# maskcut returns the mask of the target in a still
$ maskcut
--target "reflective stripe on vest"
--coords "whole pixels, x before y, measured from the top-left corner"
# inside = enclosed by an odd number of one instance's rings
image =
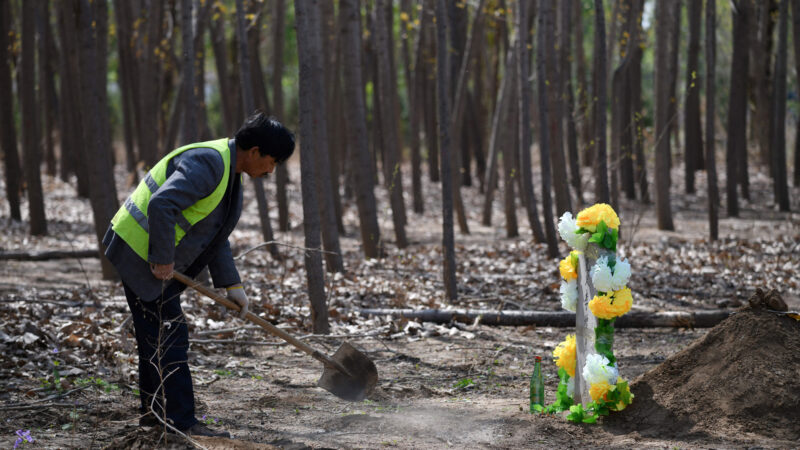
[[[221,180],[213,192],[208,196],[199,200],[176,217],[175,234],[175,242],[176,246],[195,224],[207,216],[215,209],[222,199],[227,188],[230,175],[230,150],[227,138],[193,144],[175,149],[160,161],[151,169],[112,219],[112,228],[143,260],[148,261],[149,238],[149,227],[147,209],[151,196],[164,184],[169,161],[176,156],[188,150],[198,148],[212,148],[221,154],[224,164],[224,172]]]

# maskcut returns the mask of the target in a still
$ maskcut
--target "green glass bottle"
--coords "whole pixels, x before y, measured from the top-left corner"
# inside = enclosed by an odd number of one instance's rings
[[[539,405],[543,407],[545,399],[544,396],[544,386],[541,365],[541,356],[535,356],[535,363],[534,370],[531,376],[530,383],[530,412],[532,413],[536,412],[535,405]]]

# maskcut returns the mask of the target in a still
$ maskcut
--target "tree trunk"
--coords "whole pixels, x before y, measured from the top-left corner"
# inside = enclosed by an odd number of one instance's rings
[[[642,15],[641,13],[637,19],[637,35],[633,45],[630,80],[633,136],[633,155],[634,159],[633,170],[635,183],[638,183],[639,194],[641,202],[647,205],[650,201],[648,187],[647,166],[644,152],[643,113],[641,68],[643,56],[643,51],[642,47],[644,39],[640,26]],[[644,0],[640,0],[639,7],[642,12]]]
[[[159,126],[162,95],[159,82],[162,72],[162,67],[159,55],[165,50],[160,47],[163,38],[164,3],[156,0],[144,0],[136,20],[142,22],[138,29],[141,30],[136,51],[139,81],[137,85],[139,90],[135,97],[139,102],[138,111],[140,116],[136,119],[140,159],[145,162],[146,168],[152,167],[159,159],[159,145],[160,139]]]
[[[656,30],[655,83],[655,113],[656,163],[655,167],[656,189],[656,205],[658,224],[658,228],[662,230],[674,230],[670,202],[670,172],[670,126],[670,87],[671,79],[669,59],[670,37],[670,30],[672,29],[673,13],[667,0],[657,0],[656,9]]]
[[[117,70],[121,100],[121,111],[126,159],[126,169],[129,174],[130,186],[139,180],[136,171],[137,157],[135,148],[134,101],[134,91],[132,84],[137,77],[131,75],[134,71],[131,48],[132,32],[132,20],[130,14],[130,3],[124,0],[115,0],[114,5],[116,20],[118,61]],[[66,97],[63,93],[62,87],[62,96]]]
[[[255,96],[253,86],[250,56],[246,34],[245,15],[243,0],[236,0],[236,33],[238,45],[239,71],[244,118],[250,116],[255,110]],[[269,217],[268,206],[262,178],[251,178],[255,193],[258,206],[262,235],[265,242],[272,242],[274,238]],[[283,259],[276,245],[269,245],[268,248],[272,257],[277,260]]]
[[[436,92],[439,130],[439,147],[442,155],[441,168],[442,192],[442,218],[443,276],[446,300],[450,302],[456,301],[458,296],[457,291],[454,240],[453,205],[453,198],[447,193],[452,191],[452,185],[458,179],[451,173],[450,140],[451,119],[449,115],[448,100],[449,85],[448,80],[450,72],[450,55],[447,37],[448,25],[448,18],[445,5],[445,0],[436,0],[436,32],[437,88]]]
[[[529,26],[530,22],[530,14],[527,2],[519,2],[515,22],[518,37],[515,46],[515,63],[516,81],[513,92],[517,94],[517,145],[516,150],[520,168],[520,191],[523,204],[526,209],[530,230],[541,229],[539,221],[537,203],[533,185],[531,154],[532,139],[530,105],[532,101],[532,90],[529,75],[530,61],[528,48],[532,43]],[[511,76],[506,72],[506,77]],[[504,157],[509,156],[504,153]]]
[[[689,2],[688,18],[689,22],[689,38],[686,77],[686,87],[685,124],[685,144],[684,148],[685,180],[685,189],[687,193],[695,193],[694,171],[702,169],[703,145],[700,112],[700,78],[698,74],[698,61],[700,49],[700,41],[702,10],[702,1]]]
[[[504,211],[506,219],[505,225],[507,238],[515,238],[519,236],[518,223],[516,211],[516,200],[515,187],[520,177],[519,173],[518,152],[519,142],[519,121],[513,121],[507,126],[502,126],[501,133],[503,165]],[[519,103],[509,99],[508,112],[508,117],[519,117]],[[514,92],[518,83],[516,70],[507,74],[503,79],[508,79],[511,86],[509,93]],[[516,56],[506,61],[516,64]],[[517,52],[513,47],[508,50]],[[540,230],[542,235],[545,233]]]
[[[565,311],[520,311],[474,310],[457,308],[448,310],[432,309],[415,310],[411,309],[360,309],[359,314],[366,316],[390,316],[425,322],[444,323],[458,322],[472,324],[478,322],[483,325],[506,326],[528,326],[533,325],[541,327],[575,327],[576,314]],[[631,312],[617,319],[614,324],[615,328],[712,328],[731,315],[730,311],[707,311],[687,312],[665,311],[652,313],[644,312]]]
[[[726,155],[726,177],[727,211],[729,217],[738,217],[739,211],[737,192],[737,184],[740,184],[741,166],[747,163],[741,159],[743,153],[746,153],[746,130],[747,96],[748,88],[747,77],[749,61],[748,49],[749,43],[748,33],[750,17],[752,10],[750,0],[735,0],[732,9],[734,27],[733,34],[733,55],[731,64],[730,87],[728,119],[728,137]]]
[[[286,5],[285,0],[274,0],[272,20],[273,70],[271,84],[274,113],[276,117],[284,117],[284,101],[282,80],[284,71],[283,50],[285,39],[285,27]],[[286,232],[290,230],[288,200],[286,187],[288,183],[288,172],[286,164],[281,164],[276,170],[276,193],[278,206],[279,224],[279,231]]]
[[[81,46],[79,57],[80,64],[81,106],[84,112],[83,139],[85,159],[88,164],[89,177],[92,181],[89,192],[99,253],[103,254],[105,249],[102,240],[108,225],[119,206],[115,187],[110,128],[106,91],[108,10],[106,2],[91,2],[87,0],[80,0],[79,11],[80,30],[79,34]],[[117,278],[116,270],[106,258],[101,258],[103,278],[108,280]]]
[[[340,191],[339,176],[342,172],[342,163],[345,151],[343,146],[340,120],[342,116],[339,112],[341,102],[337,97],[339,90],[337,86],[340,82],[337,49],[336,17],[333,2],[321,2],[321,24],[324,78],[324,90],[326,110],[325,114],[327,130],[328,164],[321,169],[327,170],[330,183],[329,191],[332,202],[334,223],[337,229],[337,234],[344,234],[343,212]]]
[[[592,103],[594,136],[595,202],[607,203],[610,201],[606,151],[607,95],[605,31],[603,0],[594,0],[595,16],[595,30],[594,71],[593,94],[594,102]]]
[[[195,72],[194,59],[195,57],[193,19],[194,0],[181,0],[182,57],[181,68],[182,75],[181,86],[183,90],[183,96],[184,104],[183,108],[182,145],[197,142],[199,137],[197,107],[197,100],[195,92]]]
[[[77,19],[74,2],[59,2],[59,35],[62,47],[61,74],[60,81],[62,96],[62,103],[65,107],[62,113],[62,128],[64,132],[62,143],[62,164],[68,161],[67,166],[77,175],[77,194],[83,198],[89,198],[89,186],[88,163],[84,160],[83,139],[83,115],[82,108],[74,108],[74,105],[81,105],[79,70],[79,57]]]
[[[378,90],[380,98],[381,140],[384,158],[384,173],[387,177],[385,183],[390,194],[393,222],[395,231],[396,243],[399,248],[405,248],[408,244],[405,229],[406,218],[403,194],[402,172],[400,164],[400,149],[398,145],[398,134],[393,97],[396,93],[396,86],[392,82],[393,78],[390,72],[392,49],[389,45],[389,35],[384,18],[384,14],[391,5],[387,0],[378,0],[376,4],[374,21],[375,29],[378,81]]]
[[[793,36],[794,58],[796,69],[796,73],[800,73],[800,0],[792,0],[792,26]],[[797,120],[794,159],[795,164],[794,169],[794,174],[793,185],[796,187],[800,187],[800,116]]]
[[[35,56],[36,44],[35,21],[37,2],[33,1],[27,1],[22,3],[22,50],[20,79],[19,88],[21,96],[21,116],[27,119],[23,121],[23,156],[24,172],[29,208],[30,234],[35,235],[47,235],[47,230],[40,170],[41,158],[41,147],[38,116],[36,108],[36,73]]]
[[[572,78],[573,74],[572,61],[573,54],[572,45],[572,35],[573,9],[571,1],[563,1],[559,3],[560,9],[560,20],[559,43],[561,54],[560,58],[561,72],[565,79],[563,88],[566,102],[563,109],[562,125],[567,141],[567,151],[570,180],[579,206],[583,203],[580,168],[580,160],[578,150],[578,131],[575,118],[575,102]]]
[[[312,250],[305,251],[305,262],[314,333],[329,334],[328,313],[324,285],[324,277],[320,252],[320,219],[315,158],[320,151],[316,145],[319,140],[317,135],[324,126],[323,110],[318,103],[322,87],[321,73],[319,71],[322,59],[321,50],[318,0],[295,0],[295,15],[297,26],[297,51],[299,62],[299,104],[301,155],[301,180],[303,203],[303,222],[305,234],[305,247]]]
[[[593,166],[594,160],[594,145],[593,118],[592,114],[594,101],[590,101],[589,85],[587,81],[587,66],[583,42],[583,9],[581,0],[572,0],[574,12],[574,19],[576,23],[575,31],[576,51],[576,78],[578,86],[578,114],[580,125],[581,146],[583,149],[582,160],[583,166],[589,167]]]
[[[670,75],[669,88],[669,105],[668,121],[669,132],[671,135],[670,143],[673,142],[679,143],[679,126],[680,122],[678,118],[677,83],[679,72],[678,67],[679,45],[682,5],[682,0],[671,0],[671,6],[673,9],[671,27],[669,31],[670,40],[669,49],[669,71]],[[670,151],[669,167],[672,168],[672,156]],[[671,176],[668,180],[671,187]]]
[[[432,0],[424,0],[422,14],[422,25],[420,31],[426,35],[423,47],[423,56],[425,76],[422,89],[426,92],[435,92],[436,86],[436,81],[434,76],[436,68],[435,63],[435,41],[432,11],[436,8]],[[430,182],[440,182],[438,135],[436,121],[436,99],[431,95],[424,95],[424,116],[425,139],[428,156],[428,169]]]
[[[352,174],[354,178],[356,203],[358,209],[363,250],[366,258],[379,258],[383,256],[379,225],[377,220],[376,203],[374,192],[374,175],[370,158],[367,138],[366,107],[362,82],[361,39],[361,17],[359,0],[341,0],[339,13],[342,17],[343,30],[341,36],[342,51],[345,112],[349,119],[346,123],[347,144],[352,150],[351,156],[356,167]]]
[[[543,55],[547,58],[546,70],[547,68],[546,79],[549,86],[547,93],[548,108],[551,112],[547,119],[549,129],[551,161],[552,165],[552,179],[555,196],[556,216],[572,209],[572,204],[569,187],[564,149],[565,148],[562,127],[565,105],[564,74],[561,73],[561,67],[559,42],[557,32],[557,11],[552,3],[548,9],[550,15],[548,28],[551,32],[548,41],[548,47]]]
[[[495,187],[497,180],[497,170],[496,170],[498,155],[504,147],[501,138],[506,128],[506,124],[509,99],[511,92],[512,85],[511,80],[512,68],[516,67],[516,62],[515,51],[509,51],[509,55],[506,59],[507,66],[505,70],[506,76],[503,77],[497,90],[497,98],[495,105],[492,121],[489,141],[487,169],[484,176],[486,187],[484,194],[484,202],[482,212],[482,224],[486,226],[490,226],[492,222],[492,207]],[[506,158],[504,150],[503,152],[504,163]],[[508,66],[513,60],[513,65]]]
[[[10,217],[17,221],[21,221],[20,196],[21,185],[20,172],[20,166],[14,117],[12,82],[10,71],[8,49],[10,45],[9,34],[12,21],[11,12],[11,1],[3,0],[0,3],[0,95],[5,101],[0,102],[0,148],[4,156],[4,167],[6,194],[9,205]]]
[[[779,210],[788,212],[790,208],[787,179],[785,133],[786,111],[787,44],[788,0],[780,0],[778,50],[775,62],[772,122],[771,127],[770,152],[772,159],[772,167],[775,203],[779,206]]]
[[[547,76],[547,60],[544,54],[552,47],[549,40],[553,35],[552,8],[551,2],[547,0],[540,0],[537,35],[536,57],[539,113],[540,130],[540,158],[542,182],[542,205],[545,231],[549,257],[555,258],[558,254],[557,236],[555,226],[551,196],[551,176],[548,120],[549,116],[547,101],[547,88],[546,84]],[[523,49],[523,43],[519,42],[518,57],[522,63],[522,59],[528,60]],[[597,52],[604,52],[603,48],[598,48]],[[520,77],[527,74],[518,71]],[[523,171],[526,163],[523,159]],[[526,165],[530,166],[529,160]]]
[[[217,18],[213,22],[213,26],[211,35],[211,39],[220,92],[228,95],[220,95],[221,110],[226,135],[233,135],[238,128],[236,108],[235,107],[235,99],[237,95],[234,88],[231,85],[231,80],[227,68],[230,64],[226,45],[224,24],[226,20],[222,11],[216,10],[214,14]]]
[[[53,46],[52,39],[52,30],[50,24],[50,8],[48,0],[41,0],[37,13],[36,22],[38,45],[39,64],[38,66],[39,94],[42,129],[44,136],[44,160],[47,174],[55,177],[56,171],[55,149],[53,134],[56,129],[56,123],[55,114],[57,110],[54,83],[54,66],[55,55],[49,52]]]
[[[421,161],[419,128],[420,120],[418,112],[418,107],[422,92],[419,88],[418,83],[422,76],[422,68],[421,50],[424,40],[421,25],[417,40],[414,46],[415,61],[412,68],[411,53],[411,33],[413,14],[411,0],[401,0],[401,10],[405,17],[401,24],[402,51],[406,86],[408,101],[408,123],[410,135],[410,148],[412,167],[412,199],[413,211],[420,214],[425,210],[422,195],[420,160]]]
[[[717,241],[718,235],[719,193],[717,179],[715,151],[715,100],[716,44],[716,11],[715,0],[706,0],[706,25],[705,44],[706,66],[706,109],[705,140],[706,150],[706,165],[708,189],[709,235],[711,241]],[[799,3],[800,0],[792,0]]]
[[[754,3],[752,13],[753,15],[748,32],[750,37],[749,50],[750,61],[748,81],[751,88],[749,93],[750,103],[753,107],[750,124],[753,131],[751,138],[757,142],[760,162],[764,167],[771,167],[770,156],[770,115],[773,108],[772,89],[774,85],[772,60],[774,28],[776,24],[778,15],[778,5],[776,0],[762,0]],[[747,173],[740,172],[743,189],[743,197],[749,200],[749,181]]]

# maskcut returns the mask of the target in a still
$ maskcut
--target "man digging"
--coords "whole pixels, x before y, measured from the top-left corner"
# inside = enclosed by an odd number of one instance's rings
[[[228,432],[212,430],[196,419],[193,389],[187,354],[189,345],[187,324],[180,305],[180,294],[186,286],[171,279],[175,269],[193,278],[207,265],[215,287],[226,288],[228,298],[240,306],[242,318],[248,312],[248,300],[233,260],[228,237],[238,222],[242,209],[242,171],[253,177],[266,176],[292,155],[295,146],[294,135],[279,122],[259,112],[248,118],[232,139],[226,138],[184,146],[172,151],[154,166],[116,214],[104,238],[105,254],[120,274],[133,319],[139,358],[140,426],[159,426],[164,418],[170,426],[187,435],[231,437]]]

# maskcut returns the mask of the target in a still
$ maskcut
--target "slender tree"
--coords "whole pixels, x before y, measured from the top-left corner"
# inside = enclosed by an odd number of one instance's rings
[[[295,0],[295,15],[297,26],[297,49],[299,60],[299,99],[301,156],[301,177],[303,213],[303,222],[305,234],[305,247],[313,250],[305,252],[305,266],[312,313],[313,329],[315,333],[329,333],[328,314],[321,257],[318,250],[321,249],[320,234],[320,219],[315,159],[321,151],[316,147],[320,139],[316,136],[324,127],[320,117],[323,111],[318,104],[322,90],[322,81],[319,69],[322,60],[319,15],[319,0]]]
[[[195,56],[194,41],[193,16],[194,0],[181,0],[182,57],[181,68],[182,72],[181,87],[183,94],[184,104],[182,144],[187,144],[198,141],[199,136],[197,110],[198,106],[197,97],[195,91],[195,67],[194,60]]]
[[[275,0],[271,3],[273,7],[272,18],[272,51],[273,71],[271,81],[274,114],[278,117],[283,117],[284,113],[283,77],[284,71],[284,58],[285,32],[286,0]],[[285,232],[290,230],[287,189],[288,179],[288,170],[284,163],[276,169],[276,194],[278,206],[279,230]]]
[[[706,7],[705,53],[706,57],[706,84],[705,88],[706,96],[706,108],[705,112],[706,118],[705,140],[706,150],[706,164],[708,191],[709,229],[710,241],[718,240],[719,193],[716,168],[714,124],[715,116],[715,93],[716,85],[715,81],[716,61],[716,11],[715,0],[707,0]]]
[[[10,45],[11,27],[11,0],[0,0],[0,97],[6,100],[0,102],[0,144],[4,157],[4,164],[6,195],[8,201],[11,219],[21,221],[20,196],[21,183],[20,174],[20,165],[17,144],[16,128],[14,123],[12,85],[9,63],[8,49]]]
[[[680,30],[683,0],[671,0],[670,4],[672,17],[671,26],[669,30],[669,54],[668,58],[669,62],[669,99],[670,103],[667,105],[669,110],[668,117],[668,122],[669,132],[673,137],[670,142],[679,142],[679,129],[680,121],[678,117],[677,84],[679,73],[679,58]],[[672,168],[672,156],[670,151],[669,167]],[[671,176],[668,181],[671,187]]]
[[[57,128],[56,120],[57,104],[56,92],[54,85],[54,65],[57,58],[51,52],[54,48],[50,18],[50,0],[41,0],[37,12],[36,22],[39,64],[38,65],[39,97],[44,149],[44,160],[47,174],[55,177],[56,171],[55,147],[53,136]]]
[[[595,29],[594,34],[595,41],[593,90],[595,99],[592,104],[594,131],[594,157],[596,201],[606,203],[610,201],[608,178],[606,150],[607,96],[607,83],[605,27],[603,0],[594,0]]]
[[[630,82],[630,88],[632,115],[632,127],[633,165],[634,183],[638,183],[639,195],[642,203],[650,203],[648,187],[647,167],[644,152],[644,147],[642,87],[642,72],[641,68],[643,56],[644,34],[641,28],[642,17],[644,8],[644,0],[638,0],[638,14],[636,18],[635,28],[636,32],[631,38],[632,42]]]
[[[685,189],[687,193],[695,193],[695,188],[694,172],[702,168],[702,160],[703,148],[700,109],[700,81],[698,73],[698,62],[700,50],[700,40],[702,13],[702,1],[691,1],[689,5],[688,13],[689,25],[689,39],[686,76],[686,99],[684,119],[685,139],[684,153]]]
[[[655,73],[655,118],[656,160],[655,169],[656,191],[656,204],[658,228],[662,230],[674,230],[670,202],[669,186],[670,148],[670,88],[671,78],[669,58],[670,34],[675,19],[671,6],[667,0],[657,0],[656,7],[656,34]]]
[[[800,0],[792,0],[792,26],[793,36],[794,58],[796,69],[796,73],[800,73]],[[794,168],[794,176],[793,183],[795,187],[800,186],[800,116],[797,120],[794,156],[795,165]]]
[[[376,4],[374,21],[377,52],[377,67],[381,128],[381,145],[383,153],[384,174],[386,178],[385,183],[389,191],[396,242],[399,248],[405,248],[408,244],[405,229],[405,208],[403,194],[402,172],[400,164],[400,149],[398,145],[399,140],[393,98],[396,94],[396,86],[390,73],[392,49],[389,45],[389,33],[384,18],[384,14],[391,5],[388,0],[378,0]]]
[[[785,124],[786,120],[786,108],[787,44],[788,0],[780,0],[778,48],[775,64],[774,78],[773,109],[771,117],[771,128],[770,153],[772,160],[772,166],[774,193],[775,202],[781,211],[790,211],[790,205],[788,191],[786,161]]]
[[[587,65],[583,43],[584,39],[583,32],[583,9],[581,0],[572,0],[574,11],[574,18],[576,25],[575,30],[576,76],[578,88],[578,114],[581,131],[581,146],[583,149],[582,157],[583,165],[588,167],[592,166],[594,159],[594,141],[592,105],[595,102],[590,100],[589,84],[587,80]]]
[[[343,26],[341,38],[342,49],[345,114],[350,118],[346,123],[346,142],[351,149],[351,155],[356,166],[352,173],[354,178],[356,203],[359,215],[362,244],[365,258],[380,258],[383,253],[377,216],[374,189],[372,163],[370,158],[367,138],[366,107],[362,82],[361,39],[361,20],[359,0],[341,0],[340,11]]]
[[[41,150],[39,123],[36,105],[36,101],[35,22],[37,2],[28,1],[22,3],[22,57],[19,88],[21,97],[21,114],[25,119],[22,128],[24,173],[29,205],[30,234],[35,235],[47,235],[47,229],[40,169],[42,151]]]
[[[442,218],[443,273],[446,299],[451,302],[457,301],[457,292],[454,239],[453,206],[453,197],[447,194],[451,191],[451,184],[455,181],[451,171],[450,144],[450,122],[448,102],[450,63],[450,55],[447,37],[448,25],[448,19],[445,6],[445,0],[436,0],[436,7],[437,89],[437,104],[439,131],[439,146],[442,157],[441,166],[442,194]]]
[[[131,5],[129,1],[121,0],[114,0],[114,10],[116,19],[118,64],[117,69],[121,101],[121,110],[126,159],[126,168],[130,178],[131,185],[139,179],[136,172],[137,156],[135,148],[134,103],[134,94],[137,90],[131,85],[138,80],[134,75],[133,57],[131,45],[132,41],[132,32]]]
[[[748,50],[750,63],[748,69],[750,124],[751,130],[750,137],[751,141],[756,140],[759,152],[759,162],[771,170],[770,153],[770,119],[773,108],[772,91],[774,84],[773,75],[774,33],[778,15],[778,0],[761,0],[753,2],[751,12],[752,16],[749,22],[749,46]],[[742,195],[745,199],[749,199],[749,178],[746,172],[740,170],[740,182],[742,186]],[[746,150],[741,156],[748,158]],[[745,147],[739,149],[741,152]]]
[[[80,66],[81,106],[84,112],[83,139],[84,159],[88,164],[88,174],[92,181],[89,191],[99,254],[103,254],[105,250],[102,241],[108,224],[118,208],[118,202],[114,179],[110,126],[106,93],[107,50],[108,12],[106,3],[81,0],[78,6],[80,50],[79,57]],[[101,257],[103,275],[104,279],[113,279],[117,277],[116,271],[106,258]]]
[[[243,112],[245,117],[255,112],[255,97],[253,85],[250,56],[246,33],[245,13],[243,0],[236,0],[236,33],[238,46],[239,70]],[[267,242],[275,241],[269,217],[266,195],[261,178],[252,178],[252,182],[256,196],[263,239]],[[273,258],[280,260],[282,258],[276,245],[269,245],[268,248]]]
[[[558,4],[560,9],[559,15],[560,23],[559,35],[560,59],[560,71],[564,78],[563,95],[564,106],[562,110],[562,119],[563,133],[567,141],[567,151],[570,180],[578,204],[583,204],[583,198],[581,182],[580,165],[578,150],[578,132],[575,117],[575,103],[574,86],[572,82],[573,70],[572,58],[574,54],[572,50],[572,26],[573,18],[571,1],[562,1]]]
[[[549,129],[552,177],[555,199],[556,213],[560,214],[566,211],[572,211],[572,206],[567,173],[567,165],[564,150],[564,136],[562,132],[564,101],[564,76],[561,72],[561,51],[559,47],[559,38],[557,34],[557,11],[554,6],[557,2],[550,2],[548,12],[550,16],[547,21],[551,34],[548,39],[549,46],[543,56],[548,59],[546,65],[547,71],[546,75],[548,108],[551,112],[547,119]]]
[[[548,255],[552,258],[558,255],[557,238],[553,213],[553,206],[551,198],[551,167],[549,144],[550,146],[548,120],[549,116],[547,100],[547,73],[545,53],[551,48],[549,38],[553,36],[552,17],[552,4],[547,0],[540,0],[537,33],[536,59],[540,134],[540,158],[542,182],[542,205],[544,221],[544,226],[548,248]],[[522,42],[518,42],[518,57],[521,61],[525,58]],[[598,47],[597,51],[602,54],[601,58],[605,58],[604,47]],[[520,18],[527,17],[526,14],[520,14]],[[522,5],[526,2],[521,2],[522,10],[526,9]],[[518,76],[522,76],[523,72],[518,72]],[[525,166],[525,160],[520,162]]]
[[[733,55],[731,64],[730,89],[728,111],[728,138],[726,152],[726,186],[727,214],[731,217],[738,217],[739,211],[737,184],[740,184],[741,171],[740,167],[747,164],[741,158],[746,151],[746,130],[747,96],[748,89],[747,76],[749,63],[748,46],[749,39],[747,32],[752,11],[750,0],[734,0],[732,4],[733,24]]]
[[[419,128],[420,120],[418,110],[418,105],[421,98],[420,91],[417,81],[420,77],[421,70],[417,70],[421,67],[420,50],[422,45],[424,33],[420,33],[414,46],[411,32],[413,17],[412,4],[411,0],[401,0],[401,23],[402,55],[408,102],[408,123],[410,138],[409,143],[412,162],[412,207],[414,212],[422,213],[424,209],[422,194],[420,160],[421,162]],[[416,49],[414,53],[416,57],[412,65],[412,47]]]

